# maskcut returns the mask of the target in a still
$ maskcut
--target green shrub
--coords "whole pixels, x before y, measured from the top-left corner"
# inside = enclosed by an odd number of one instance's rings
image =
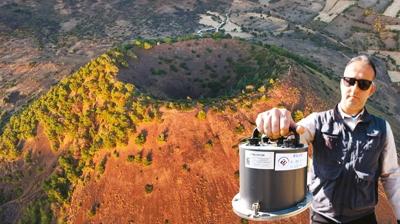
[[[148,166],[152,164],[153,158],[152,152],[150,152],[152,151],[148,152],[146,156],[143,160],[143,164],[144,166]]]
[[[114,149],[113,154],[117,159],[119,156],[119,152],[116,150],[115,151]]]
[[[174,64],[170,65],[170,70],[174,72],[178,72],[178,68],[174,65],[172,65]]]
[[[28,150],[25,155],[24,160],[26,163],[31,163],[32,161],[32,150]]]
[[[135,143],[138,145],[142,145],[146,142],[147,132],[146,130],[142,130],[140,134],[135,138]]]
[[[69,203],[70,198],[72,191],[74,185],[82,174],[83,163],[80,165],[78,160],[74,158],[71,154],[67,154],[60,157],[58,161],[60,169],[49,177],[49,179],[44,182],[43,187],[44,191],[46,192],[47,196],[51,202],[54,202],[60,205],[65,203]]]
[[[67,154],[62,156],[58,159],[59,167],[60,167],[62,171],[59,176],[65,176],[69,182],[74,183],[76,183],[78,179],[82,172],[81,169],[83,168],[79,166],[79,161],[76,159],[70,154]]]
[[[206,112],[204,110],[200,110],[197,114],[196,117],[200,120],[205,120],[207,115],[206,116]]]
[[[244,124],[239,123],[238,126],[235,127],[234,131],[236,134],[240,134],[244,132],[245,128],[243,125]]]
[[[93,205],[92,203],[92,205],[89,211],[88,210],[88,215],[89,217],[93,217],[96,213],[97,211],[100,207],[100,203],[95,202]]]
[[[17,187],[17,188],[13,190],[13,195],[14,193],[15,198],[19,198],[23,193],[23,189],[21,187]]]
[[[104,156],[102,160],[100,162],[98,167],[98,171],[101,175],[102,174],[105,172],[105,169],[107,161],[107,156],[108,155]]]
[[[153,184],[146,184],[145,187],[145,192],[148,194],[152,192],[153,190]]]
[[[133,155],[128,155],[127,160],[129,162],[133,162],[135,160],[135,156]]]
[[[167,74],[165,70],[157,68],[156,69],[152,68],[150,70],[152,75],[156,75],[158,76]]]
[[[71,183],[67,178],[62,175],[53,174],[50,178],[50,179],[44,182],[44,189],[50,201],[56,203],[61,204],[65,203],[69,201],[70,193]]]
[[[136,156],[135,155],[134,161],[137,163],[141,163],[143,158],[143,150],[140,150]]]
[[[210,139],[206,142],[205,147],[207,149],[212,149],[213,145],[213,141]]]
[[[184,163],[182,166],[183,170],[190,172],[190,168],[188,164]]]
[[[164,132],[160,133],[157,138],[157,141],[161,143],[164,142],[168,141],[167,140],[167,136],[168,138],[167,133],[165,130]]]
[[[19,221],[18,220],[18,224],[48,224],[52,223],[53,212],[52,211],[50,207],[50,204],[47,198],[43,197],[39,199],[32,202],[23,210],[22,215]]]
[[[247,219],[241,218],[241,224],[248,224],[249,223]]]
[[[142,161],[142,162],[144,166],[148,166],[152,164],[152,161],[147,159],[148,158],[144,158]]]
[[[171,44],[176,41],[174,40],[170,37],[165,37],[163,40],[164,43],[169,44]]]
[[[179,64],[180,67],[185,70],[189,70],[189,68],[188,68],[186,63],[184,62],[183,62]]]

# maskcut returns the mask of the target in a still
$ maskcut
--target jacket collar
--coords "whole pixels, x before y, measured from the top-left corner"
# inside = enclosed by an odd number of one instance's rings
[[[362,112],[361,112],[362,114],[360,115],[359,122],[370,122],[372,118],[372,117],[368,112],[365,106]],[[334,117],[335,121],[343,121],[343,117],[340,112],[339,109],[339,104],[337,104],[334,109]]]

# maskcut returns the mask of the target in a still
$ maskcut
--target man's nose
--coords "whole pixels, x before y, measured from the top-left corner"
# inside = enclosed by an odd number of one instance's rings
[[[354,82],[356,83],[352,86],[350,86],[350,90],[352,94],[354,94],[358,92],[359,91],[360,91],[359,87],[358,86],[358,82]]]

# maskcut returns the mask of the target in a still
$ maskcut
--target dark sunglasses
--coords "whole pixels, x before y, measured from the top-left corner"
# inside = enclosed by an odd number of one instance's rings
[[[343,81],[344,81],[344,85],[347,87],[354,86],[357,81],[357,86],[362,90],[368,90],[370,87],[372,83],[373,82],[369,80],[359,79],[352,78],[346,77],[342,77]]]

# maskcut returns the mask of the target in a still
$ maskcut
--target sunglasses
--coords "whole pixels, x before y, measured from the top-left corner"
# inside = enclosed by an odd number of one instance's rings
[[[342,77],[342,78],[344,82],[343,82],[346,87],[354,86],[357,81],[357,86],[362,90],[368,90],[370,87],[372,83],[373,82],[369,80],[359,79],[352,78],[346,77]]]

